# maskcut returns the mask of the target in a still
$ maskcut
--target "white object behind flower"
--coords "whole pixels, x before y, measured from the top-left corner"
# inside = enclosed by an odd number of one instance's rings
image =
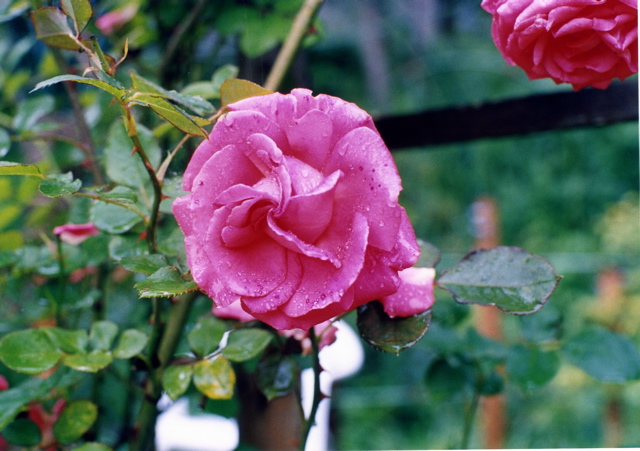
[[[183,398],[172,403],[165,394],[158,407],[167,409],[159,416],[156,426],[156,447],[158,451],[184,450],[195,451],[232,451],[239,445],[238,426],[236,420],[212,414],[189,415],[187,400]],[[324,347],[320,352],[320,364],[326,370],[321,373],[320,383],[322,392],[327,396],[331,395],[333,382],[355,374],[362,366],[364,359],[364,351],[359,337],[345,322],[341,321],[334,324],[338,329],[336,340],[332,345]],[[328,449],[329,435],[330,398],[326,398],[320,403],[316,417],[316,424],[311,430],[305,451],[323,451]],[[302,404],[306,416],[311,408],[314,386],[312,369],[306,369],[301,376],[301,386]]]

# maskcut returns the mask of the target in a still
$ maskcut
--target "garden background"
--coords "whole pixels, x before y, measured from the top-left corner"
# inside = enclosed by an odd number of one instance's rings
[[[497,343],[477,337],[473,308],[456,304],[446,292],[437,289],[431,328],[423,340],[397,357],[367,348],[364,366],[358,374],[335,385],[332,400],[333,446],[338,449],[419,449],[459,447],[473,385],[467,363],[479,359],[496,366],[494,393],[502,392],[506,422],[502,446],[519,448],[625,446],[640,445],[640,361],[636,355],[615,355],[618,363],[628,357],[632,375],[619,382],[607,374],[608,344],[594,342],[590,362],[577,357],[563,345],[595,328],[613,330],[640,345],[640,234],[638,198],[638,122],[633,120],[616,124],[392,150],[403,181],[402,201],[420,238],[437,246],[443,254],[438,271],[451,266],[479,244],[473,206],[479,199],[490,198],[497,208],[499,242],[545,256],[564,277],[544,309],[529,317],[501,316],[503,338]],[[475,0],[324,0],[316,24],[279,91],[302,86],[354,102],[377,118],[572,90],[545,80],[529,81],[521,70],[506,64],[490,39],[490,17]],[[301,2],[296,0],[123,2],[106,0],[93,2],[95,17],[132,3],[139,7],[130,20],[112,29],[104,50],[119,56],[128,38],[129,54],[118,70],[121,75],[132,69],[168,89],[180,90],[208,79],[225,64],[238,67],[238,77],[262,84]],[[64,172],[80,165],[86,156],[71,143],[42,138],[51,123],[62,124],[62,133],[83,140],[73,127],[71,108],[62,86],[28,95],[37,82],[60,74],[60,56],[36,40],[29,19],[23,14],[30,2],[0,2],[0,14],[21,13],[0,24],[0,93],[1,159],[44,166],[52,172]],[[2,177],[0,181],[0,251],[11,251],[24,244],[40,243],[55,225],[85,217],[81,206],[69,212],[64,198],[49,199],[39,195],[37,179]],[[45,293],[11,281],[12,271],[42,273],[37,252],[2,267],[0,275],[0,335],[47,319],[50,312]],[[146,314],[147,307],[131,288],[133,275],[123,271],[110,288],[110,309],[101,314],[125,328]],[[84,85],[76,89],[97,148],[104,146],[117,109],[109,107],[110,96]],[[106,393],[91,393],[92,383],[80,387],[77,393],[97,399],[106,416],[93,433],[108,443],[118,431],[110,427],[127,401],[116,377],[108,373],[102,375]],[[472,448],[485,445],[481,414],[469,440]],[[196,302],[187,329],[211,306],[204,297]],[[234,414],[233,402],[208,402],[205,409]],[[10,385],[19,383],[22,377],[0,366]],[[80,311],[92,306],[90,296],[68,308]],[[202,396],[193,389],[190,394],[194,411],[198,411]],[[184,152],[174,160],[174,172],[187,163]],[[136,245],[134,239],[122,237],[121,249]],[[429,124],[425,122],[416,134],[429,134]],[[110,243],[110,252],[118,254],[118,243]],[[637,84],[635,76],[623,84]]]

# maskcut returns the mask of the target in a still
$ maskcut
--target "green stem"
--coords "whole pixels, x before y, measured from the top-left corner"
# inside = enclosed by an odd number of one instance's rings
[[[62,327],[61,322],[62,318],[60,310],[60,304],[63,300],[65,295],[66,287],[65,267],[64,262],[64,258],[62,248],[62,241],[60,235],[56,235],[56,243],[57,257],[59,268],[59,290],[58,297],[55,304],[55,316],[56,326]]]
[[[140,157],[152,183],[154,193],[149,220],[147,226],[147,242],[151,253],[157,253],[156,230],[160,204],[162,200],[162,184],[158,177],[156,172],[152,165],[140,140],[137,131],[135,120],[129,107],[122,105],[126,113],[125,126],[128,134],[134,145],[136,152]]]
[[[463,431],[460,449],[468,449],[476,413],[479,405],[480,395],[481,377],[479,376],[474,386],[474,391],[471,399],[466,406],[464,416]]]
[[[192,292],[185,295],[178,299],[176,303],[172,306],[172,310],[169,318],[161,341],[158,350],[158,359],[163,370],[168,365],[174,353],[184,329],[189,313],[199,292]]]
[[[320,375],[322,371],[319,359],[319,339],[315,334],[314,328],[313,327],[309,329],[309,337],[311,341],[312,347],[313,368],[314,374],[314,389],[312,407],[309,415],[305,422],[302,438],[300,444],[300,450],[304,451],[309,435],[310,430],[315,423],[315,419],[320,402],[322,399],[322,394],[320,384]]]
[[[287,36],[270,72],[264,85],[265,88],[273,91],[277,90],[290,66],[297,51],[305,35],[323,0],[306,0],[294,20],[291,30]]]

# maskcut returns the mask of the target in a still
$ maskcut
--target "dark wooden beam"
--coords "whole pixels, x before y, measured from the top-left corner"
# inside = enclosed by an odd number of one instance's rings
[[[614,83],[606,90],[588,89],[576,92],[567,92],[539,95],[476,106],[467,106],[428,111],[407,115],[382,117],[375,120],[376,125],[387,145],[391,150],[413,147],[420,147],[488,138],[492,138],[571,128],[599,126],[628,121],[638,121],[638,82],[634,80]]]

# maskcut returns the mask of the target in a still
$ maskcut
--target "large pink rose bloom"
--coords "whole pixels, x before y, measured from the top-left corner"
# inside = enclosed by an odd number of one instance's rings
[[[244,311],[277,329],[306,329],[368,302],[395,293],[400,285],[398,272],[413,265],[418,260],[419,248],[405,211],[398,203],[401,182],[394,161],[376,129],[370,116],[353,104],[324,94],[314,97],[307,89],[296,89],[287,95],[277,93],[246,99],[229,106],[230,112],[217,123],[206,141],[197,148],[185,172],[183,187],[189,194],[174,201],[173,211],[184,233],[188,262],[194,279],[220,308],[239,300]]]
[[[570,83],[576,91],[586,86],[605,89],[615,78],[624,79],[638,71],[637,16],[637,0],[482,0],[482,7],[493,16],[492,35],[497,47],[509,64],[521,67],[531,79],[550,78],[557,83]]]

